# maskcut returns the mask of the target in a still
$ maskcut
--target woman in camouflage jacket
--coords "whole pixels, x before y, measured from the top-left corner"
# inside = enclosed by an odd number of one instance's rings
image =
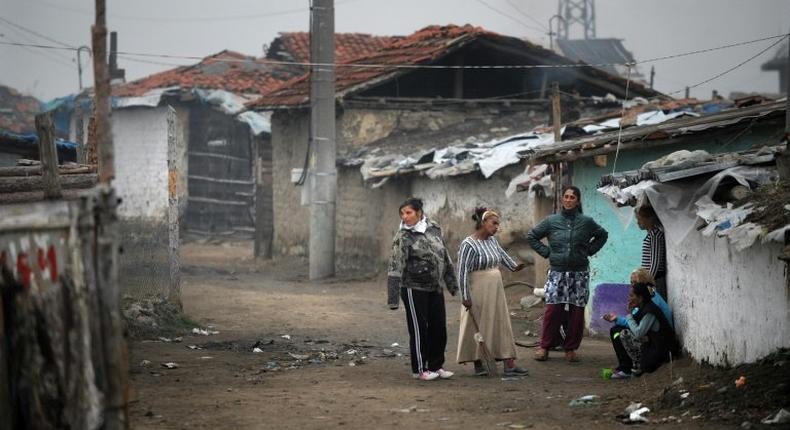
[[[391,261],[388,272],[388,302],[390,309],[398,309],[399,297],[404,301],[410,341],[411,364],[413,376],[421,380],[432,380],[438,378],[450,378],[454,373],[443,369],[445,349],[447,341],[446,316],[443,289],[447,290],[453,295],[457,294],[458,286],[452,262],[450,258],[439,226],[424,217],[422,199],[410,198],[401,205],[399,210],[402,221],[393,241]]]

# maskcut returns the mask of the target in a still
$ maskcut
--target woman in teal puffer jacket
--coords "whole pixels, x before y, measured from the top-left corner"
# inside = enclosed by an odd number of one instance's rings
[[[550,260],[550,270],[545,286],[545,298],[546,302],[540,343],[534,358],[539,361],[545,361],[548,357],[548,349],[562,344],[568,362],[578,362],[576,351],[580,345],[583,336],[584,322],[584,310],[589,297],[589,257],[600,251],[607,239],[608,233],[590,217],[582,213],[580,190],[574,186],[566,186],[563,190],[562,211],[545,218],[527,234],[527,242],[541,256]],[[559,333],[563,321],[567,321],[567,332],[563,341]],[[540,241],[547,237],[548,246]]]

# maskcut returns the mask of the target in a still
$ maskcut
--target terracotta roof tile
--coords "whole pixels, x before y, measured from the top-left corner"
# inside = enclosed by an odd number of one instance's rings
[[[42,105],[40,101],[34,97],[22,95],[13,88],[0,85],[0,130],[10,131],[16,133],[24,133],[35,132],[35,116],[42,111]]]
[[[477,39],[486,39],[540,58],[542,63],[553,64],[575,64],[571,60],[533,43],[516,38],[497,34],[478,27],[449,25],[447,26],[429,26],[418,31],[413,34],[393,41],[388,45],[370,54],[337,61],[338,64],[345,63],[374,64],[380,67],[337,67],[336,72],[336,94],[341,97],[374,81],[378,82],[411,71],[407,69],[388,68],[379,66],[406,64],[429,64]],[[293,107],[307,104],[309,97],[309,75],[305,74],[281,84],[270,92],[247,105],[251,108],[263,110],[280,107]],[[626,86],[625,80],[594,68],[581,68],[580,73]],[[632,82],[631,89],[634,94],[658,95],[658,93]]]
[[[360,33],[336,33],[335,40],[336,62],[345,62],[352,58],[368,55],[377,52],[393,42],[404,37],[398,36],[376,36]],[[302,62],[309,62],[310,52],[310,37],[308,32],[282,32],[272,43],[270,48],[267,52],[267,58],[275,60]]]
[[[278,66],[270,64],[265,60],[249,57],[239,53],[227,50],[205,58],[195,65],[183,66],[161,72],[124,84],[113,87],[113,95],[122,97],[129,96],[140,96],[153,89],[177,86],[186,89],[190,88],[219,89],[242,94],[262,94],[275,88],[282,80],[277,78],[275,70]]]

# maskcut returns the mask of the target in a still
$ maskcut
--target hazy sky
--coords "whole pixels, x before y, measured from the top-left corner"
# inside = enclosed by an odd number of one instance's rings
[[[281,31],[308,31],[308,0],[107,0],[109,29],[119,33],[119,51],[202,57],[227,49],[257,56],[262,55],[262,48]],[[597,0],[597,36],[622,38],[638,60],[708,48],[790,32],[790,0]],[[93,0],[0,0],[0,83],[45,100],[75,92],[79,85],[74,52],[2,45],[6,42],[77,46],[90,44],[90,26],[93,21]],[[368,33],[382,35],[405,35],[431,24],[472,24],[503,34],[521,37],[548,46],[545,28],[549,17],[557,12],[557,0],[336,0],[336,31]],[[747,59],[775,41],[764,41],[746,46],[656,63],[656,89],[668,93],[705,80]],[[733,91],[778,92],[777,72],[761,72],[760,65],[775,55],[777,47],[721,78],[692,90],[692,96],[709,97],[713,88],[726,95]],[[119,66],[125,69],[128,81],[195,60],[131,57],[119,57]],[[83,55],[84,86],[92,86],[91,62]],[[641,66],[643,74],[649,72],[649,66]],[[8,23],[34,31],[37,35]]]

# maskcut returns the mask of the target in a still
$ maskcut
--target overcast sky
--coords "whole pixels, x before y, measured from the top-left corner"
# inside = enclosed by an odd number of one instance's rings
[[[107,0],[109,29],[119,33],[119,51],[202,57],[227,49],[257,56],[262,55],[262,47],[283,31],[308,31],[308,0]],[[597,0],[597,36],[622,38],[637,60],[652,58],[783,34],[790,32],[790,0]],[[69,46],[90,45],[90,26],[93,21],[93,0],[0,0],[0,83],[45,100],[75,92],[79,85],[74,51],[1,45],[9,42]],[[546,31],[549,17],[557,12],[557,0],[336,0],[336,31],[369,33],[380,35],[405,35],[431,24],[473,24],[502,34],[523,37],[548,47]],[[656,63],[656,89],[669,93],[708,79],[747,59],[776,41],[770,40],[739,47]],[[726,95],[733,91],[778,92],[777,72],[762,72],[759,65],[776,55],[777,46],[733,72],[692,90],[692,96],[709,97],[713,88]],[[195,60],[164,58],[144,59],[162,64],[145,63],[140,57],[119,57],[119,65],[126,70],[127,81]],[[83,85],[92,86],[91,62],[83,55]],[[649,73],[649,66],[642,66],[642,73]]]

